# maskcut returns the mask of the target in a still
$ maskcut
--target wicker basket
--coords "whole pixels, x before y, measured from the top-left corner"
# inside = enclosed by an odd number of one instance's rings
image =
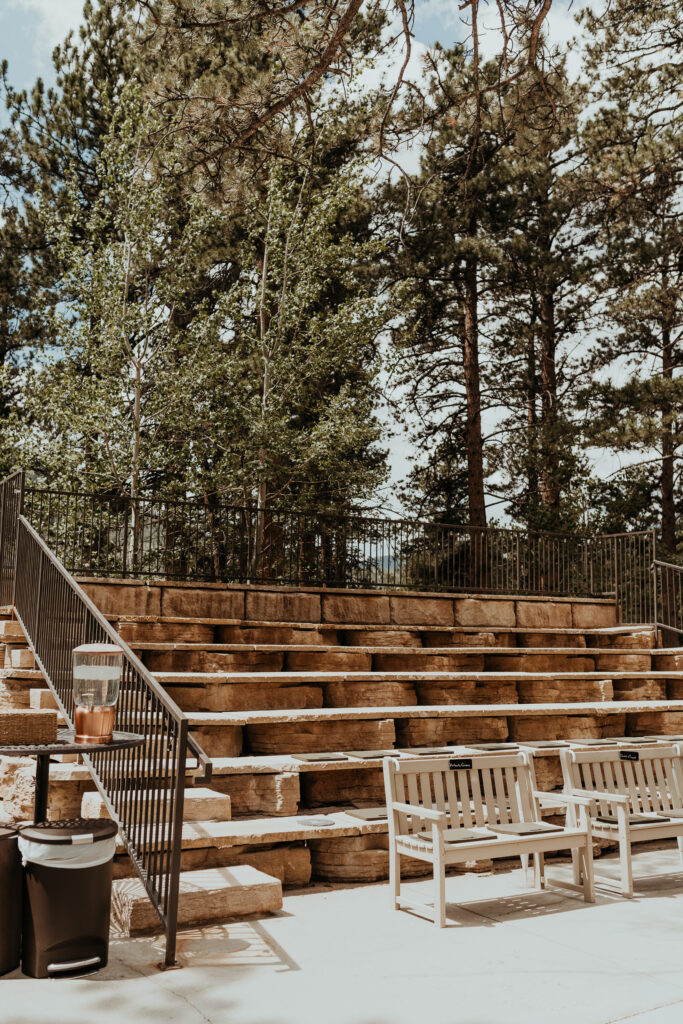
[[[58,717],[57,712],[53,710],[43,709],[39,710],[20,710],[0,711],[0,745],[26,745],[52,743],[56,741]]]

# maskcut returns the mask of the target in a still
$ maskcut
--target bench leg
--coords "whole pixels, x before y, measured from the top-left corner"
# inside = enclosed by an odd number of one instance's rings
[[[525,884],[529,884],[528,872],[529,870],[529,854],[521,854],[520,857],[522,869],[524,873]]]
[[[437,927],[444,928],[446,924],[445,905],[445,867],[443,862],[439,855],[439,851],[435,850],[433,866],[434,896],[434,921]]]
[[[544,853],[536,853],[533,855],[534,859],[534,887],[540,890],[545,889],[545,878]]]
[[[395,846],[392,842],[390,845],[390,853],[389,876],[392,905],[393,909],[399,909],[398,901],[400,893],[400,856],[396,850]]]
[[[585,872],[585,868],[580,851],[573,849],[571,852],[572,862],[573,882],[575,886],[580,886],[582,882],[582,871]]]
[[[586,903],[595,903],[595,889],[594,870],[592,850],[592,845],[584,848],[580,853],[582,865],[584,899]]]
[[[633,887],[632,864],[631,847],[628,837],[622,836],[619,843],[619,852],[621,875],[621,891],[624,896],[628,898],[632,898],[634,894]]]

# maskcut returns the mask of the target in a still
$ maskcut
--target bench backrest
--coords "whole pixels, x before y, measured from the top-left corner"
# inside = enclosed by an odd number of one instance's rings
[[[629,796],[629,811],[634,814],[663,812],[683,808],[683,761],[675,747],[641,747],[636,749],[580,750],[561,750],[565,790],[593,790]],[[615,805],[608,800],[600,800],[600,814],[616,814]]]
[[[447,812],[448,817],[447,828],[481,827],[489,823],[502,823],[539,820],[537,806],[533,796],[533,778],[527,753],[519,753],[401,759],[384,759],[385,784],[390,825],[398,834],[409,834],[431,829],[431,824],[417,815],[391,811],[391,802],[399,802]]]

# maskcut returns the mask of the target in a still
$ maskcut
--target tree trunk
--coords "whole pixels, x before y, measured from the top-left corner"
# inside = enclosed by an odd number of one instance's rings
[[[542,464],[541,499],[545,511],[551,513],[554,520],[558,518],[560,507],[560,498],[558,438],[557,381],[556,372],[556,332],[554,302],[554,291],[547,285],[540,295],[541,374]],[[550,239],[543,239],[540,250],[550,259]]]
[[[464,344],[463,348],[467,414],[466,427],[466,442],[468,477],[469,521],[472,526],[486,527],[483,463],[483,448],[481,424],[481,407],[478,335],[478,262],[476,256],[469,256],[466,261],[464,277],[465,294],[464,317]]]
[[[528,452],[527,482],[529,499],[527,517],[527,526],[530,530],[537,525],[535,521],[535,511],[538,505],[538,492],[539,486],[537,452],[537,400],[538,394],[536,364],[536,349],[533,336],[529,342],[527,349],[527,402]]]
[[[464,339],[463,352],[467,410],[466,427],[466,441],[469,511],[469,522],[473,528],[470,532],[470,586],[477,589],[486,587],[487,546],[486,522],[483,464],[483,447],[481,425],[481,409],[478,324],[478,261],[476,256],[472,255],[466,258],[464,277],[465,300],[464,307]],[[476,221],[473,217],[470,227],[470,234],[473,238],[476,233]]]
[[[676,553],[676,520],[674,490],[674,436],[672,418],[672,411],[669,401],[665,400],[662,406],[662,435],[661,500],[661,526],[662,544],[670,554]],[[662,328],[662,374],[666,381],[672,380],[674,365],[671,334],[667,326]]]

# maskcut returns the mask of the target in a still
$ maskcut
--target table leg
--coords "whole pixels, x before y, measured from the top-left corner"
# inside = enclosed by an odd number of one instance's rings
[[[39,754],[36,758],[35,795],[34,796],[34,823],[44,822],[47,818],[47,811],[49,780],[50,754]]]

